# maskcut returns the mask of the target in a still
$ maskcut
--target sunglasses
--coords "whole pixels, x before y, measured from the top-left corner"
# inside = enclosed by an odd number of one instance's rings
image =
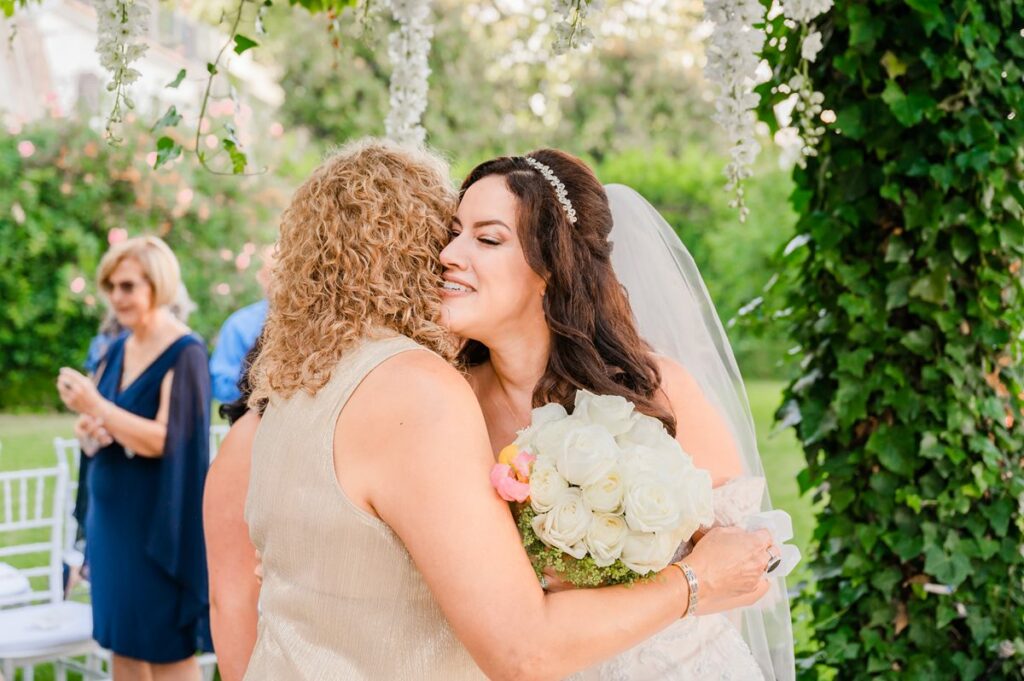
[[[125,295],[132,295],[138,287],[139,290],[146,283],[142,281],[127,281],[115,282],[105,281],[101,284],[103,289],[109,296],[115,289]]]

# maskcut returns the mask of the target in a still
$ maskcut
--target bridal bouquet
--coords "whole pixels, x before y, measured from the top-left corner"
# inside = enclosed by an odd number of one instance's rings
[[[602,396],[579,390],[571,416],[562,405],[553,403],[533,410],[531,424],[519,432],[516,440],[502,451],[491,473],[491,482],[502,498],[513,503],[524,546],[538,574],[550,566],[575,587],[630,583],[667,566],[682,543],[690,539],[698,528],[713,524],[711,475],[697,468],[659,420],[637,412],[631,402],[619,396]]]

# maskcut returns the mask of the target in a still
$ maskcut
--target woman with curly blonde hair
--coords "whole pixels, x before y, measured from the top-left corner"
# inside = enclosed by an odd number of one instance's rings
[[[389,681],[562,678],[639,643],[686,613],[690,591],[682,571],[668,568],[647,583],[545,594],[534,573],[507,505],[495,494],[488,479],[493,460],[481,409],[465,377],[446,361],[456,347],[438,325],[441,283],[440,255],[456,202],[442,165],[429,154],[371,140],[347,146],[324,163],[298,191],[282,221],[278,262],[262,352],[252,368],[251,407],[267,406],[255,432],[245,518],[254,547],[262,554],[261,613],[245,679],[385,679]]]

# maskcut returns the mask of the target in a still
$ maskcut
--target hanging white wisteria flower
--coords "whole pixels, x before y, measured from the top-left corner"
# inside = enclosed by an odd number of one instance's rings
[[[387,137],[404,144],[420,145],[425,141],[426,132],[422,125],[422,117],[427,107],[430,70],[428,59],[434,29],[431,16],[429,0],[390,0],[384,5],[390,8],[393,17],[398,24],[388,37],[388,53],[393,67],[390,82],[390,108],[385,123]]]
[[[780,86],[780,91],[791,93],[794,128],[787,136],[796,142],[800,152],[795,161],[801,167],[805,167],[807,157],[817,156],[817,146],[825,132],[822,119],[824,95],[814,89],[810,78],[808,65],[816,59],[823,46],[822,35],[811,21],[831,9],[834,0],[781,0],[779,8],[786,19],[796,23],[800,36],[800,60],[793,75],[785,84]],[[789,126],[789,121],[780,121],[785,126]]]
[[[783,14],[788,18],[804,24],[808,23],[820,15],[830,10],[833,5],[833,0],[781,0]]]
[[[594,35],[586,24],[586,20],[592,11],[600,10],[603,5],[603,0],[553,0],[552,10],[557,19],[553,29],[555,37],[553,48],[554,54],[563,54],[572,49],[586,46],[592,43]]]
[[[801,58],[809,62],[813,62],[823,46],[821,33],[816,30],[809,32],[801,44]]]
[[[714,119],[724,129],[731,148],[730,153],[731,159],[725,170],[728,179],[727,190],[735,193],[731,205],[739,210],[741,222],[748,214],[743,195],[743,181],[751,175],[751,167],[761,148],[755,139],[756,117],[755,110],[761,98],[753,90],[757,83],[760,54],[765,42],[765,32],[754,27],[764,22],[764,7],[756,0],[705,0],[706,18],[715,25],[707,46],[705,74],[717,90]]]
[[[122,141],[115,131],[124,118],[125,111],[135,107],[133,100],[128,96],[127,87],[142,75],[130,65],[144,54],[148,46],[142,39],[148,30],[149,7],[144,0],[96,0],[95,5],[97,17],[97,51],[102,66],[111,73],[112,78],[106,89],[114,94],[114,103],[106,124],[106,136],[111,143],[116,144]]]

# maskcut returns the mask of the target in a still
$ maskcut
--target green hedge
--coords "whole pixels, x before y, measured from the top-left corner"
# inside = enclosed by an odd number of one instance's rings
[[[277,213],[286,196],[263,178],[222,178],[192,171],[186,162],[156,172],[146,166],[145,153],[154,147],[146,131],[134,130],[123,147],[111,147],[84,124],[62,119],[41,121],[15,135],[0,132],[0,396],[0,410],[51,408],[59,404],[52,382],[60,366],[80,367],[103,310],[95,284],[96,267],[107,246],[110,229],[124,228],[130,236],[153,233],[165,238],[181,259],[184,280],[198,308],[189,324],[210,341],[229,312],[260,297],[252,270],[240,272],[232,261],[220,258],[221,248],[237,253],[246,241],[265,241],[272,237]],[[231,293],[223,296],[214,290],[219,283],[228,283]],[[74,293],[71,283],[82,276],[85,289]]]
[[[800,484],[824,502],[815,534],[816,591],[812,599],[817,650],[805,661],[804,678],[957,680],[1022,678],[1024,665],[1024,479],[1021,350],[1024,241],[1024,35],[1024,5],[1018,0],[865,0],[839,3],[820,23],[826,45],[808,73],[838,117],[808,167],[795,173],[794,204],[801,216],[797,229],[809,241],[793,252],[786,304],[793,309],[792,335],[801,347],[800,375],[789,386],[780,417],[796,426],[808,460]],[[800,41],[791,35],[784,54],[768,55],[772,63],[794,59]],[[776,38],[789,32],[779,16],[769,28]],[[765,120],[776,96],[766,87]]]

